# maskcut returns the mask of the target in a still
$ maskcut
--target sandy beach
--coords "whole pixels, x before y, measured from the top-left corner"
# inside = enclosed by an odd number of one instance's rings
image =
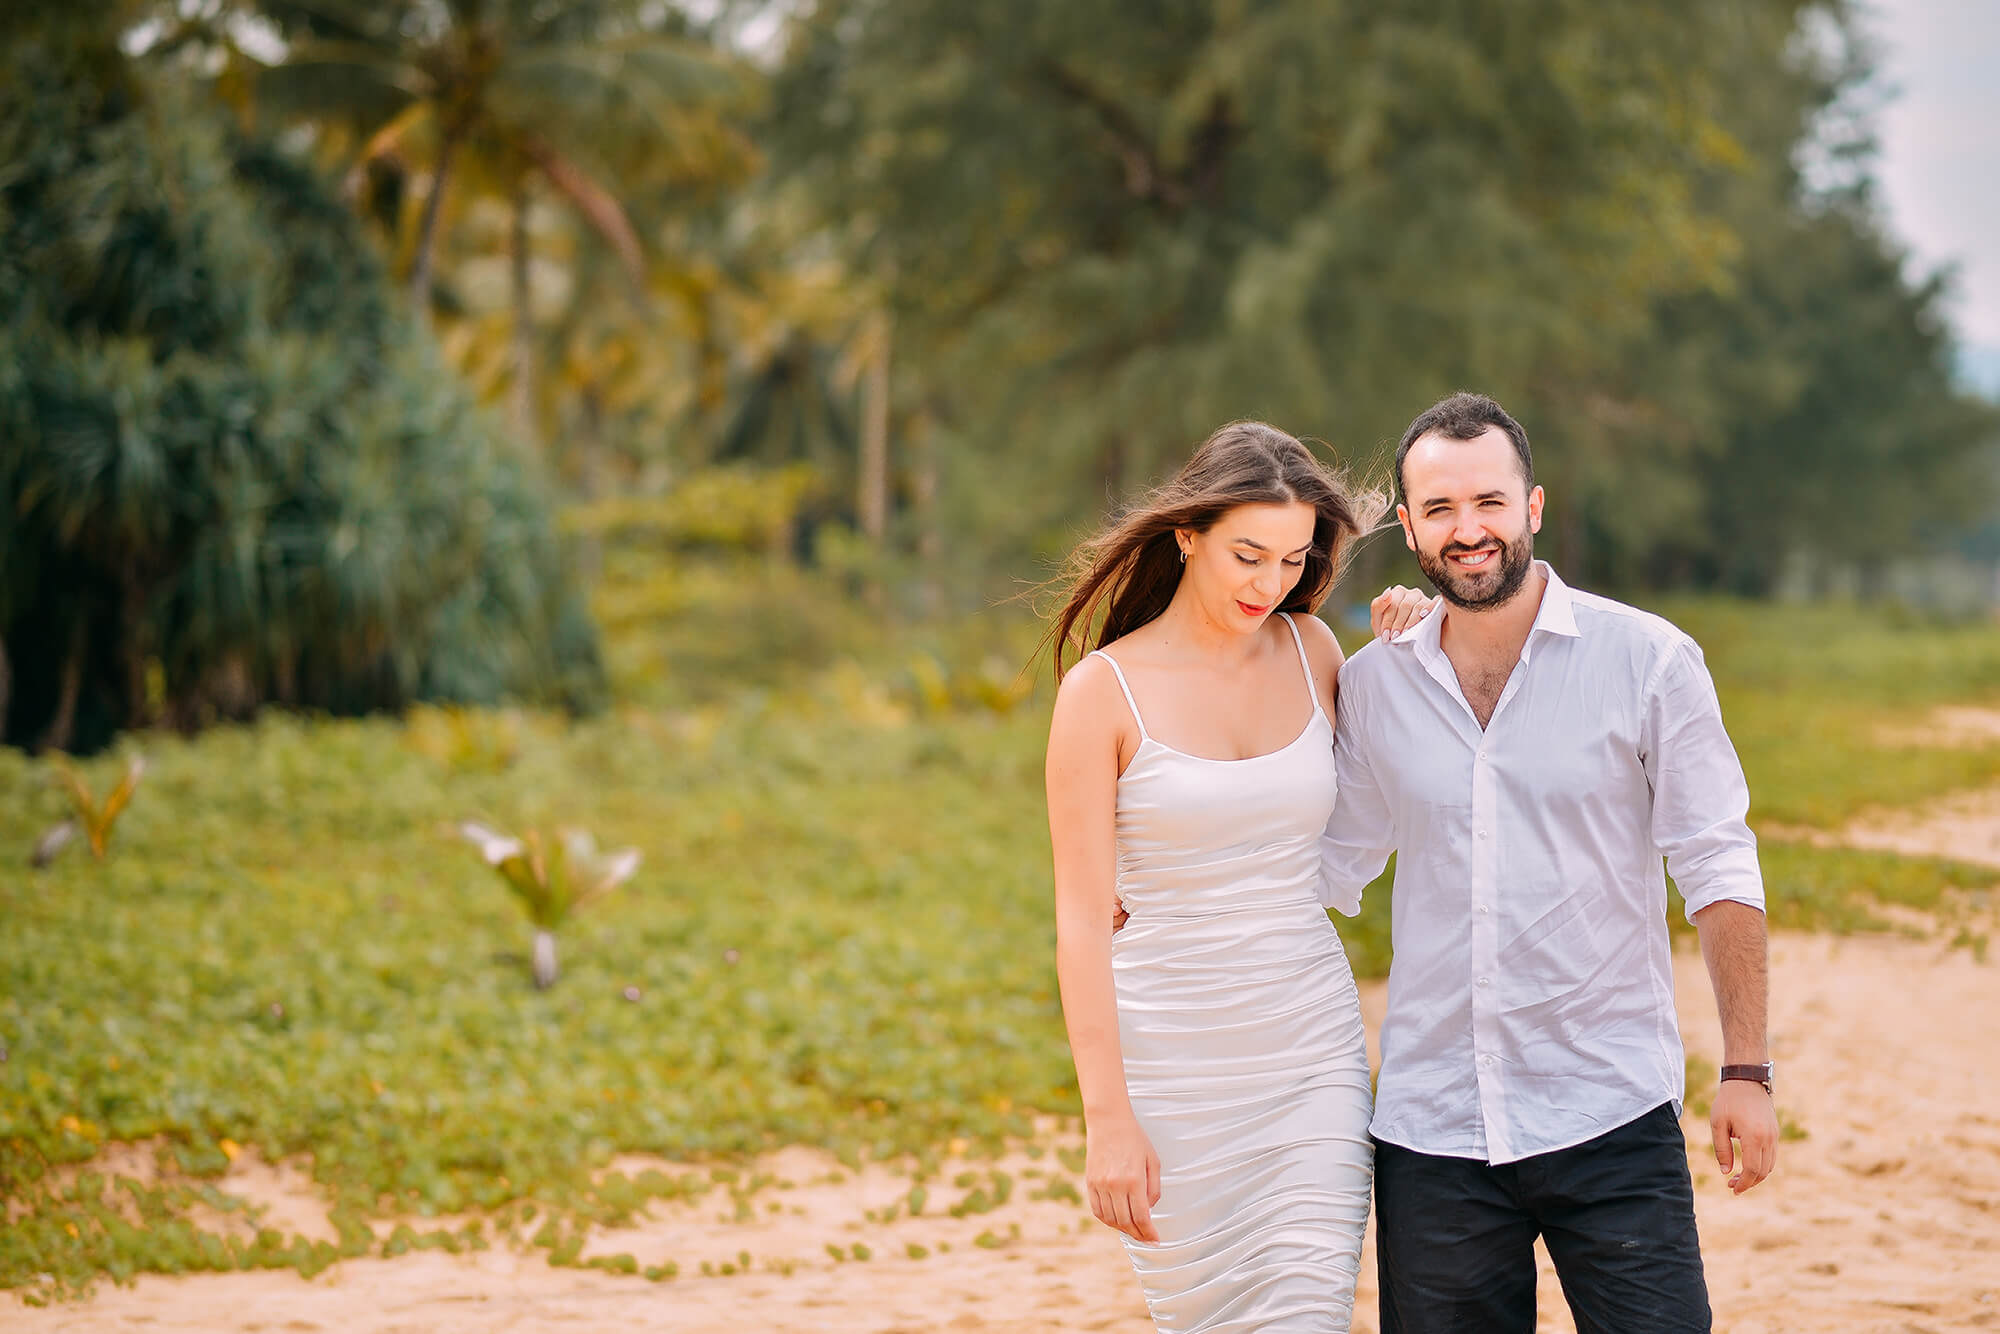
[[[909,1180],[881,1167],[853,1174],[823,1156],[795,1148],[758,1165],[785,1183],[748,1197],[757,1217],[745,1223],[722,1187],[700,1201],[658,1206],[642,1225],[598,1234],[586,1254],[632,1254],[641,1266],[675,1260],[681,1274],[664,1282],[547,1266],[542,1253],[417,1254],[344,1263],[310,1281],[288,1271],[139,1280],[129,1288],[105,1285],[84,1303],[31,1310],[9,1297],[0,1324],[12,1333],[331,1331],[343,1334],[545,1334],[649,1330],[712,1334],[749,1328],[865,1334],[943,1330],[1143,1331],[1151,1327],[1116,1237],[1065,1198],[1031,1198],[1074,1176],[1054,1152],[948,1164],[920,1216],[908,1217]],[[1710,1155],[1706,1122],[1686,1123],[1717,1327],[1732,1334],[1936,1334],[2000,1327],[2000,1009],[2000,967],[1935,938],[1782,936],[1773,941],[1773,1031],[1783,1117],[1806,1135],[1782,1144],[1777,1175],[1744,1198],[1730,1196]],[[281,1226],[330,1237],[308,1177],[295,1165],[274,1167],[244,1155],[223,1188],[267,1203]],[[1713,1003],[1698,953],[1676,959],[1682,1024],[1690,1050],[1715,1059],[1718,1042]],[[946,1210],[976,1189],[995,1195],[994,1170],[1007,1174],[1011,1198],[997,1209],[953,1219]],[[1553,1274],[1544,1268],[1541,1330],[1571,1329]],[[1353,1328],[1374,1331],[1371,1254]],[[1364,988],[1371,1030],[1379,1019],[1382,987]],[[653,1164],[631,1158],[613,1166],[631,1172]]]

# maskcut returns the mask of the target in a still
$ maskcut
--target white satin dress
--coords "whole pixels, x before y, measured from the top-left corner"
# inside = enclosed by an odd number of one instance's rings
[[[1236,761],[1199,758],[1170,748],[1150,737],[1122,671],[1106,653],[1140,728],[1141,744],[1117,783],[1117,889],[1131,920],[1112,938],[1113,969],[1124,1067],[1132,1105],[1161,1162],[1161,1199],[1152,1212],[1159,1243],[1124,1242],[1158,1330],[1180,1334],[1261,1331],[1342,1334],[1349,1329],[1372,1177],[1370,1073],[1356,988],[1340,939],[1318,898],[1319,841],[1337,794],[1331,723],[1320,706],[1298,630],[1287,616],[1314,705],[1301,735],[1276,752]]]

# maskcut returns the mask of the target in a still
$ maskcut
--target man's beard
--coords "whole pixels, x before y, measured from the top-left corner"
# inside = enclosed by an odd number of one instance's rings
[[[1466,574],[1450,563],[1449,556],[1486,549],[1454,542],[1448,543],[1434,555],[1417,549],[1419,568],[1447,602],[1462,609],[1478,611],[1494,608],[1510,600],[1522,587],[1533,562],[1533,532],[1525,526],[1518,539],[1501,547],[1497,570]]]

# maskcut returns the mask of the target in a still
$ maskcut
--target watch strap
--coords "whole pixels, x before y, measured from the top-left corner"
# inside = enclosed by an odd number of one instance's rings
[[[1725,1065],[1721,1067],[1719,1078],[1722,1082],[1736,1080],[1759,1083],[1764,1086],[1767,1092],[1771,1091],[1773,1075],[1773,1066],[1769,1062],[1758,1064]]]

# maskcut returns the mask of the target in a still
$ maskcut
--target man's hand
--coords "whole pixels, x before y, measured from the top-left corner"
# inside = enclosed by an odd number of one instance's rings
[[[1433,605],[1433,599],[1415,589],[1398,585],[1385,589],[1370,604],[1371,632],[1375,638],[1392,641],[1424,618]]]
[[[1114,911],[1112,921],[1112,929],[1114,933],[1125,925],[1129,919],[1129,915],[1121,901],[1114,901]]]
[[[1714,1098],[1711,1123],[1715,1156],[1734,1193],[1739,1196],[1769,1176],[1774,1169],[1779,1130],[1772,1098],[1760,1084],[1747,1080],[1722,1081]]]

